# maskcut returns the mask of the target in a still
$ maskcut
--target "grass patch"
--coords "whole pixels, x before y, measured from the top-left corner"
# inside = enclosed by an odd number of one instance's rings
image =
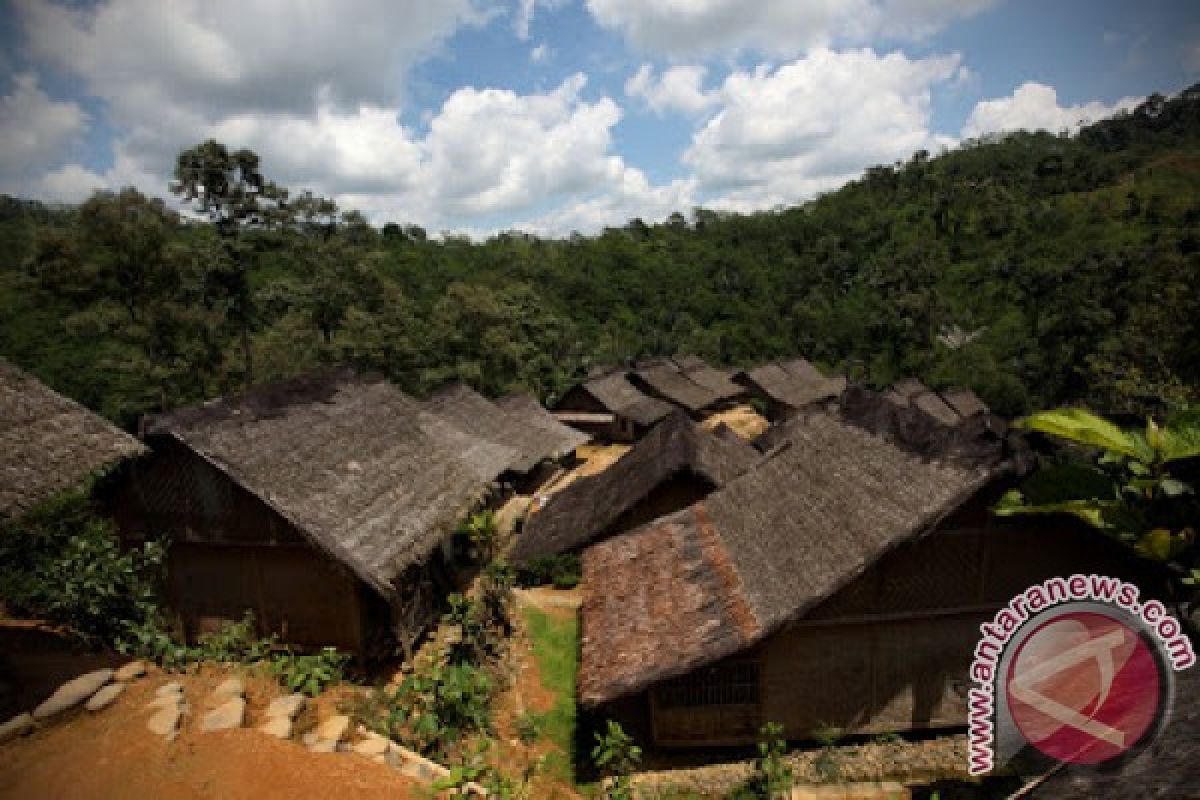
[[[536,724],[542,736],[552,742],[564,756],[561,766],[565,773],[562,778],[573,782],[573,774],[576,720],[575,684],[578,665],[579,639],[579,626],[576,616],[557,617],[533,608],[522,609],[543,686],[554,695],[554,704],[550,710],[536,715]],[[552,763],[557,767],[561,764],[555,758]]]

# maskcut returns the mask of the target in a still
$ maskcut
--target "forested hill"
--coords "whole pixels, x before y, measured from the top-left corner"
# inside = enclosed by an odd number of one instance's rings
[[[1007,414],[1074,400],[1109,410],[1135,410],[1194,397],[1200,378],[1200,84],[1168,100],[1155,95],[1134,112],[1086,127],[1075,137],[1025,133],[967,143],[951,153],[868,169],[861,179],[802,206],[742,216],[697,209],[651,226],[636,220],[593,237],[548,240],[508,233],[477,244],[454,236],[436,242],[415,226],[388,225],[379,231],[311,196],[296,196],[270,213],[224,221],[224,225],[185,224],[161,204],[131,192],[97,196],[77,210],[56,210],[6,197],[0,209],[0,352],[70,395],[128,426],[140,412],[222,394],[245,383],[289,375],[325,361],[348,360],[379,370],[417,393],[458,377],[489,393],[531,388],[548,400],[595,364],[664,353],[692,352],[722,364],[752,364],[796,352],[880,386],[910,373],[936,386],[966,384]]]

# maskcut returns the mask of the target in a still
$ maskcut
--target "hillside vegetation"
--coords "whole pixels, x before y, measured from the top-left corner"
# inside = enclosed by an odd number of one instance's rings
[[[637,219],[594,236],[551,240],[510,232],[477,244],[455,235],[433,239],[417,226],[388,224],[380,230],[314,196],[263,192],[267,211],[208,215],[216,224],[185,223],[164,204],[131,191],[97,195],[78,209],[54,209],[8,197],[0,204],[0,353],[114,420],[130,426],[141,413],[194,401],[336,360],[382,371],[404,388],[417,392],[461,378],[490,394],[523,388],[551,401],[593,365],[662,353],[693,352],[720,364],[752,364],[796,352],[878,386],[912,374],[937,387],[965,383],[1005,414],[1076,401],[1115,411],[1139,411],[1192,399],[1200,378],[1200,84],[1171,99],[1154,96],[1133,112],[1089,126],[1075,136],[1025,132],[968,143],[939,157],[920,151],[903,163],[871,167],[859,180],[802,206],[744,215],[696,209],[651,226]],[[239,163],[243,174],[257,171],[257,158]]]

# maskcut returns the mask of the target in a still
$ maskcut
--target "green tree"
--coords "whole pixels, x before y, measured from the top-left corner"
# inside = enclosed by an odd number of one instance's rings
[[[257,310],[249,277],[255,250],[247,238],[248,233],[268,229],[287,220],[287,192],[263,176],[258,155],[246,148],[231,152],[226,146],[211,139],[179,153],[170,190],[209,220],[223,245],[223,256],[210,264],[209,282],[213,289],[225,298],[228,318],[238,332],[241,342],[245,384],[251,384],[254,378],[251,332],[257,321]]]

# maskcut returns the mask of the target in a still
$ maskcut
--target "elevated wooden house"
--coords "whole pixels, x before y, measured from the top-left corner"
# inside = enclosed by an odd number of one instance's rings
[[[737,373],[733,379],[746,388],[750,396],[759,400],[765,407],[767,418],[773,421],[783,421],[803,410],[818,408],[836,399],[848,384],[843,376],[828,377],[805,359],[798,358],[787,361],[767,364]]]
[[[606,471],[578,480],[551,497],[546,507],[529,516],[509,558],[519,564],[541,557],[580,551],[589,544],[690,505],[747,470],[760,456],[752,446],[731,434],[715,434],[704,430],[678,410],[662,421]]]
[[[335,369],[254,389],[242,395],[148,419],[144,435],[154,454],[136,463],[112,500],[125,537],[133,541],[165,535],[170,538],[167,599],[189,638],[253,610],[261,633],[274,633],[297,645],[331,645],[363,654],[411,644],[432,620],[448,582],[441,547],[459,520],[488,494],[490,483],[517,458],[515,451],[461,431],[385,381]]]
[[[1132,578],[1129,558],[1105,538],[1071,526],[997,522],[987,508],[1027,462],[1026,454],[1005,435],[1003,423],[980,415],[965,421],[952,433],[926,440],[927,423],[908,408],[860,390],[848,413],[813,413],[792,420],[785,436],[762,462],[697,503],[590,547],[584,554],[580,696],[582,706],[619,720],[641,740],[663,746],[742,745],[753,741],[764,722],[779,722],[790,738],[805,738],[830,725],[848,732],[898,731],[965,724],[967,670],[980,625],[1021,589],[1057,574],[1094,571]]]
[[[0,522],[17,517],[62,492],[78,486],[90,477],[126,459],[143,454],[146,450],[139,441],[81,405],[63,396],[0,357]]]

